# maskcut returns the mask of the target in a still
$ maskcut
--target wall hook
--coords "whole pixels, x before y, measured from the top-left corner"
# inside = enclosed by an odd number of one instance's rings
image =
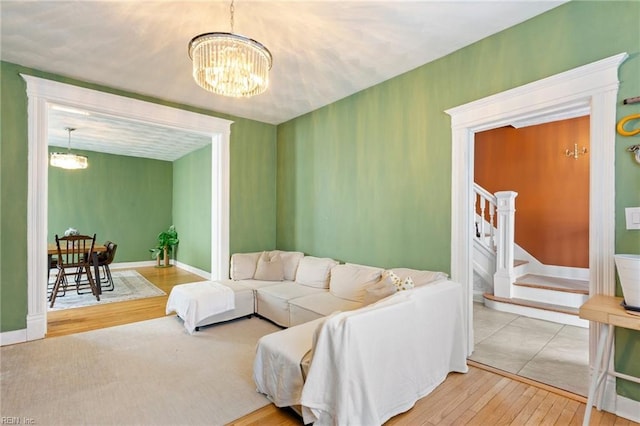
[[[585,147],[579,149],[577,143],[574,146],[573,150],[566,149],[564,154],[568,157],[572,157],[577,160],[578,159],[580,155],[585,155],[588,151],[589,150]]]
[[[632,114],[628,116],[621,119],[618,123],[616,128],[618,133],[623,136],[632,136],[640,133],[640,128],[631,130],[625,130],[624,126],[628,122],[636,119],[640,119],[640,113],[638,114]]]

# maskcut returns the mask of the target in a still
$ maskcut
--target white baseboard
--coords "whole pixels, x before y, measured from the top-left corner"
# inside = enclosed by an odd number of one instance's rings
[[[616,409],[615,414],[620,417],[636,422],[640,423],[640,401],[637,401],[618,395],[616,397]]]
[[[113,263],[109,265],[110,270],[123,269],[128,269],[141,267],[156,266],[156,261],[151,260],[147,261],[125,262]]]
[[[602,406],[603,410],[614,414],[620,417],[640,423],[640,401],[636,401],[616,394],[616,378],[610,375],[608,375],[606,379],[606,388]]]
[[[178,261],[173,261],[175,262],[174,264],[182,269],[200,276],[207,280],[211,280],[211,273],[205,271],[194,267],[183,263]]]
[[[4,332],[0,333],[0,346],[10,345],[20,343],[27,342],[27,329],[20,329],[22,330],[17,330]]]
[[[473,302],[475,302],[484,304],[484,301],[483,292],[479,290],[473,290]]]
[[[156,266],[156,261],[152,260],[148,261],[128,262],[113,263],[109,266],[111,270],[124,269],[129,269],[143,267]],[[171,260],[171,264],[179,267],[184,270],[195,274],[200,276],[207,280],[211,280],[211,275],[210,273],[200,269],[184,263],[175,260]]]

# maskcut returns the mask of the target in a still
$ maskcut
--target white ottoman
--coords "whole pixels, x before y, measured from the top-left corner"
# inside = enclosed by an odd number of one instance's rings
[[[209,281],[200,282],[177,285],[172,288],[166,306],[166,313],[175,312],[184,322],[184,326],[190,334],[197,330],[201,327],[246,316],[250,317],[254,312],[254,301],[253,290],[240,284],[230,281],[224,281],[224,283]]]

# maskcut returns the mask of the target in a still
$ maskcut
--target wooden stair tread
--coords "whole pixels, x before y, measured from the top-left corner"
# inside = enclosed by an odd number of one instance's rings
[[[523,260],[515,259],[513,263],[514,265],[514,267],[516,267],[527,264],[530,262],[526,260]]]
[[[581,280],[553,277],[543,276],[531,274],[527,274],[517,278],[514,285],[535,288],[571,293],[587,295],[589,294],[589,282]]]
[[[539,309],[573,315],[578,316],[579,309],[570,307],[551,304],[521,299],[513,298],[508,298],[498,297],[494,295],[488,293],[484,293],[484,298],[494,301],[499,302],[512,304],[526,307]]]

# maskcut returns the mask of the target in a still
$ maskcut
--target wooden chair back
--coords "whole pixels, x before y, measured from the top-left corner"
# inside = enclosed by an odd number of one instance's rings
[[[59,237],[55,236],[57,248],[58,269],[73,268],[84,268],[89,266],[91,259],[90,257],[94,250],[95,240],[96,235],[91,236],[85,235],[75,235]]]

